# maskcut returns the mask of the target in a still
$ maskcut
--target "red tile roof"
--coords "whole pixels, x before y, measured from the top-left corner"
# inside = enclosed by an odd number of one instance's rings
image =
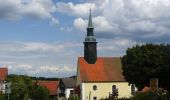
[[[78,60],[78,69],[80,73],[80,80],[84,82],[101,82],[116,81],[120,81],[124,82],[125,80],[123,75],[122,74],[122,66],[120,58],[116,57],[98,57],[96,63],[94,64],[88,64],[84,58],[83,57],[79,57]]]
[[[4,81],[7,77],[8,73],[8,68],[0,68],[0,81]]]
[[[38,81],[38,85],[43,86],[45,86],[49,91],[51,96],[52,95],[57,95],[58,93],[58,91],[59,81]]]

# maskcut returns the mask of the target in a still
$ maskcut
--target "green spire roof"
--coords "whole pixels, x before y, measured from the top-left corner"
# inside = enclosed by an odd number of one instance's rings
[[[89,17],[88,28],[93,28],[92,18],[91,14],[91,10],[90,8],[90,13]]]

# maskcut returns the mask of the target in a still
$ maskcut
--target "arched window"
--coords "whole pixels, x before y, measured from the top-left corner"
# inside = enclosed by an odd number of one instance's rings
[[[133,83],[131,86],[131,94],[134,95],[135,93],[135,85]]]
[[[112,94],[114,94],[116,90],[116,85],[113,85],[112,88]]]
[[[113,85],[112,88],[112,96],[117,97],[118,95],[118,88],[116,88],[116,85]]]

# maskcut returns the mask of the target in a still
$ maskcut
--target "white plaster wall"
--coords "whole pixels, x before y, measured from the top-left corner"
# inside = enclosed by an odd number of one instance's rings
[[[127,98],[131,96],[131,86],[127,84],[129,83],[127,82],[105,82],[101,83],[95,82],[97,83],[93,82],[95,83],[84,83],[80,84],[82,85],[81,93],[82,91],[81,97],[82,95],[81,100],[89,100],[89,97],[92,100],[93,100],[93,96],[94,98],[96,95],[97,99],[98,100],[102,98],[107,98],[109,96],[109,92],[112,93],[112,86],[115,85],[116,85],[117,89],[118,87],[119,94],[118,98],[127,97]],[[95,92],[93,89],[93,85],[96,85],[97,86],[97,90]]]
[[[67,100],[69,98],[70,94],[70,90],[73,90],[73,88],[66,88],[65,93]]]

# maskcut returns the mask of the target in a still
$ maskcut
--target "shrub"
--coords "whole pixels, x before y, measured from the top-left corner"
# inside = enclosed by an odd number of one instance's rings
[[[70,100],[80,100],[80,99],[78,95],[72,95],[67,99]]]
[[[160,94],[158,93],[149,92],[145,93],[139,93],[137,94],[133,97],[128,100],[170,100],[170,94],[169,93],[163,94],[162,93]]]

